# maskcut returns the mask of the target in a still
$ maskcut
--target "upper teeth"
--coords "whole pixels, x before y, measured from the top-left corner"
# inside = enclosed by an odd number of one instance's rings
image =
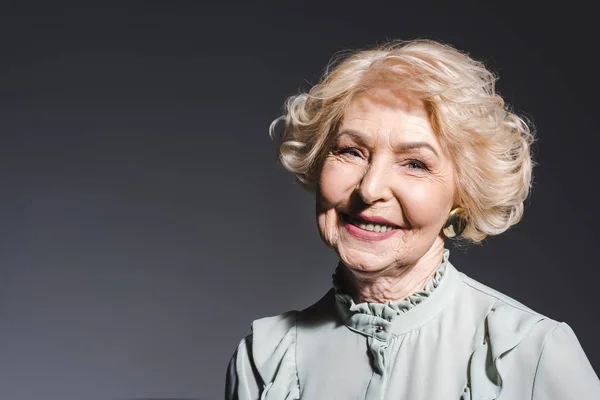
[[[370,231],[379,232],[386,232],[391,230],[395,227],[388,225],[370,224],[358,223],[357,226],[362,229]]]
[[[393,225],[379,224],[367,223],[363,220],[353,217],[347,214],[346,217],[353,225],[365,230],[377,232],[385,232],[390,231],[397,228],[397,226]]]

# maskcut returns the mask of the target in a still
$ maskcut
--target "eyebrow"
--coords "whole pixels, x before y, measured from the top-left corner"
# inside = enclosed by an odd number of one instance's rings
[[[432,152],[438,157],[440,156],[434,147],[428,143],[423,141],[417,141],[415,142],[410,142],[402,143],[396,146],[396,150],[402,152],[415,149],[423,148],[428,149]],[[349,136],[358,143],[366,147],[368,146],[368,142],[365,140],[364,135],[357,131],[349,129],[344,129],[336,134],[335,138],[336,142],[340,137],[345,136]]]

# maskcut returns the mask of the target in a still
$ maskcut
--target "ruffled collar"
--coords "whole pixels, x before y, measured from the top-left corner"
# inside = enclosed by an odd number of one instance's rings
[[[363,334],[386,340],[393,335],[401,334],[430,318],[432,313],[438,311],[445,301],[452,293],[457,280],[460,280],[459,274],[449,262],[449,250],[445,248],[442,262],[435,273],[422,290],[415,292],[404,300],[381,303],[364,302],[356,304],[352,297],[345,291],[340,266],[336,270],[332,277],[332,282],[338,313],[346,325],[351,329]],[[442,287],[449,287],[444,291],[438,295]],[[445,281],[449,281],[447,286]]]

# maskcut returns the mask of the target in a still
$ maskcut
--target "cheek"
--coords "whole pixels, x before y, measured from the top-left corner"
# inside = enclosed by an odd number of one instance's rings
[[[328,162],[324,164],[319,181],[319,196],[323,204],[331,207],[336,205],[341,202],[345,202],[349,197],[355,185],[357,173],[356,167],[337,162]]]
[[[447,212],[452,204],[452,197],[448,189],[433,182],[414,182],[411,184],[405,184],[401,191],[402,202],[405,208],[404,212],[411,223],[416,226],[422,226],[432,224],[436,224],[446,217]]]

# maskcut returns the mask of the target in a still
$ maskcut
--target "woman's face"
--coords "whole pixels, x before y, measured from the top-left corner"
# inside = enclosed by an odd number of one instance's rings
[[[350,268],[373,272],[416,263],[440,237],[440,232],[454,203],[455,188],[452,162],[442,150],[422,101],[388,89],[379,88],[357,95],[347,109],[322,168],[317,191],[317,216],[320,233],[326,244],[336,250],[342,262]]]

